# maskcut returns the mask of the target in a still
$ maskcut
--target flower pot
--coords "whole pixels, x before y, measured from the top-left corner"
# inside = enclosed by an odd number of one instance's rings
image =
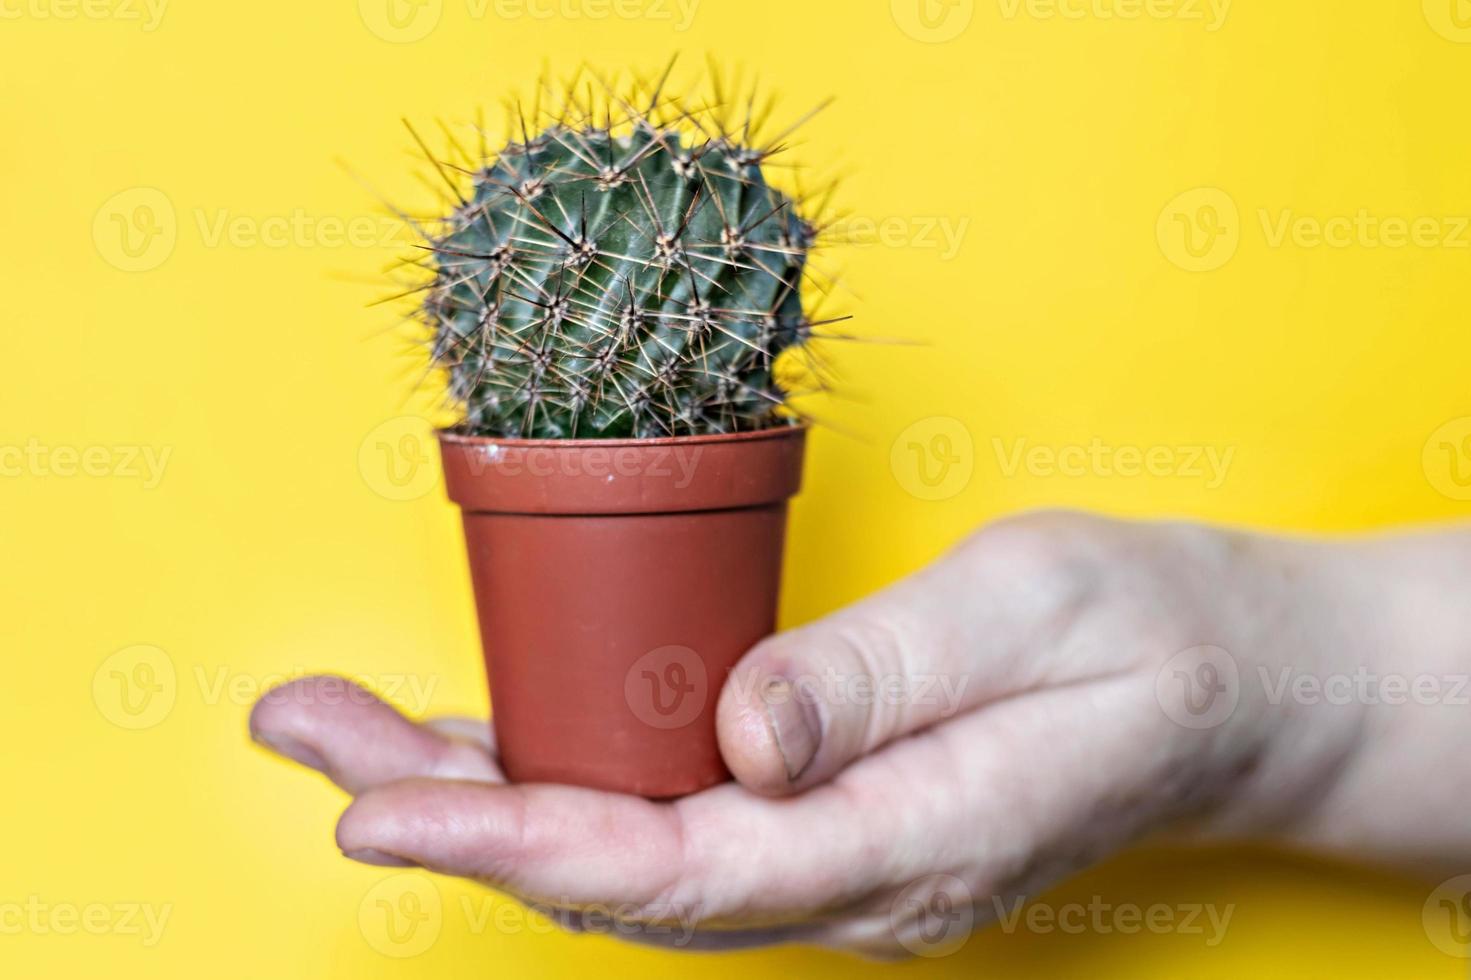
[[[493,722],[503,769],[512,781],[567,783],[658,798],[687,794],[730,778],[718,748],[714,720],[716,699],[730,669],[753,644],[775,628],[787,504],[800,485],[805,428],[793,426],[748,433],[635,440],[516,440],[439,433],[448,496],[460,505],[491,693]]]

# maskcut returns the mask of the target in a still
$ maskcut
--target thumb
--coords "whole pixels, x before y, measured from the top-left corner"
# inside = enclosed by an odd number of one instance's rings
[[[1077,574],[1079,562],[1051,559],[1053,534],[1038,534],[1028,521],[1001,524],[978,534],[936,564],[859,603],[819,621],[764,640],[747,653],[728,678],[716,710],[721,753],[736,779],[750,790],[767,795],[785,795],[828,780],[849,764],[888,742],[995,699],[1066,679],[1061,672],[1083,670],[1061,654],[1059,628],[1075,619],[1079,605],[1087,601],[1091,576]]]

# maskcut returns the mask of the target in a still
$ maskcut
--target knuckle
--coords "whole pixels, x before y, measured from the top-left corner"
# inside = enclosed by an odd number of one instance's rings
[[[1039,508],[1005,515],[992,521],[974,533],[979,537],[1019,537],[1035,543],[1040,540],[1064,540],[1070,537],[1094,533],[1116,522],[1088,512],[1063,508]]]
[[[870,751],[898,734],[901,719],[896,710],[890,710],[883,695],[886,685],[905,676],[906,648],[914,631],[889,618],[863,616],[852,618],[838,625],[828,636],[821,659],[823,676],[808,676],[797,683],[812,686],[807,695],[826,703],[830,711],[843,713],[849,720],[848,725],[860,732],[858,743],[862,751]]]
[[[862,674],[875,678],[899,672],[905,662],[905,651],[913,630],[898,622],[892,617],[864,616],[853,617],[837,626],[831,635],[831,655],[836,664],[854,675]]]
[[[1021,577],[1063,582],[1095,580],[1109,557],[1118,523],[1093,516],[1069,511],[1034,511],[1008,517],[985,526],[972,534],[958,549],[960,558],[973,562],[983,577],[1005,581]]]

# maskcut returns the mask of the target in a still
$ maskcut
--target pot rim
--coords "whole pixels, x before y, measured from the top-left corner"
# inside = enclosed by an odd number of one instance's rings
[[[542,514],[585,516],[698,512],[783,504],[800,489],[807,425],[793,425],[746,432],[646,439],[567,440],[476,437],[440,430],[438,440],[447,495],[467,513]]]
[[[468,435],[451,428],[435,428],[435,434],[440,441],[471,446],[498,445],[512,448],[553,449],[627,448],[721,444],[787,438],[808,432],[812,426],[806,422],[796,422],[792,424],[739,432],[639,438],[635,437],[600,438],[530,438]]]

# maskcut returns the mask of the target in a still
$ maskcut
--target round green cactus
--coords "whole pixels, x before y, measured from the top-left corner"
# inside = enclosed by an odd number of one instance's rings
[[[432,332],[434,362],[448,370],[450,397],[463,408],[463,431],[485,435],[546,438],[652,437],[754,430],[792,422],[773,368],[778,355],[809,340],[813,324],[804,317],[801,288],[815,231],[790,197],[768,184],[761,166],[777,148],[755,149],[725,131],[713,134],[683,113],[670,123],[656,122],[650,113],[626,110],[617,124],[557,121],[537,135],[510,142],[470,172],[470,185],[440,229],[427,235],[434,277],[424,294],[422,313]]]

